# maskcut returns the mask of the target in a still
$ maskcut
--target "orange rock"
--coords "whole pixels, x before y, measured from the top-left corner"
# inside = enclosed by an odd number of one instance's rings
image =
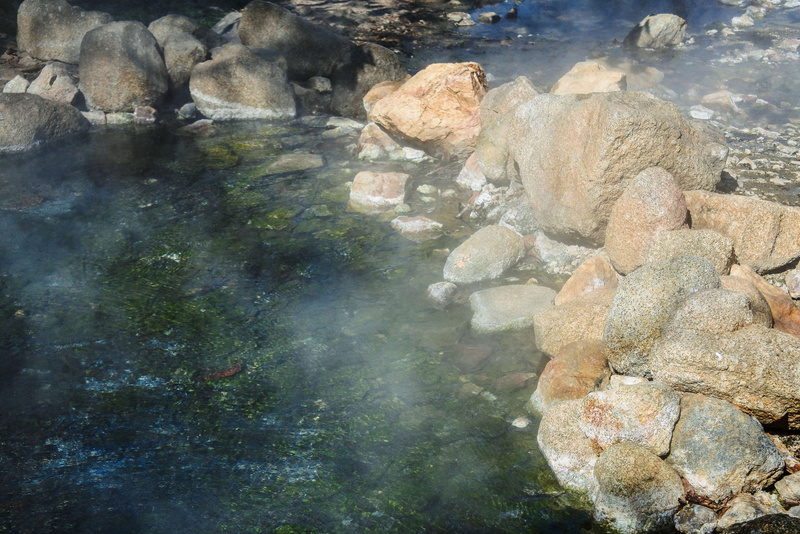
[[[748,267],[740,265],[734,265],[731,269],[731,276],[738,277],[747,280],[753,284],[765,298],[772,312],[775,329],[800,338],[800,311],[794,303],[791,297],[782,290],[770,284],[754,271]]]
[[[590,293],[599,289],[606,289],[614,290],[618,285],[617,275],[608,259],[602,256],[592,256],[577,268],[561,289],[555,299],[556,306],[581,298]]]

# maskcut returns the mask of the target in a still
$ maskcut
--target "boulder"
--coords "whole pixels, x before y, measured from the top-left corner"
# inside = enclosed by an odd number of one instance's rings
[[[413,217],[401,216],[396,218],[391,221],[391,227],[404,237],[415,242],[423,242],[438,238],[442,235],[443,225],[422,215],[418,215]]]
[[[153,34],[162,50],[167,71],[171,90],[174,94],[186,89],[194,66],[206,60],[208,55],[208,48],[194,35],[200,32],[200,26],[189,18],[176,15],[168,15],[152,22],[147,29]]]
[[[776,514],[784,514],[785,510],[780,505],[775,497],[765,492],[759,492],[753,495],[744,493],[737,495],[727,503],[727,508],[720,517],[717,523],[717,527],[720,531],[737,524],[741,524],[767,515]],[[762,533],[764,531],[758,530],[754,532]]]
[[[159,102],[168,90],[168,76],[166,67],[159,51],[157,41],[144,25],[138,22],[113,22],[93,29],[86,33],[81,44],[79,71],[80,87],[89,109],[107,112],[130,112],[137,106],[151,106]]]
[[[653,377],[678,391],[702,393],[728,401],[756,417],[763,423],[795,429],[800,428],[800,362],[794,355],[800,354],[800,339],[760,325],[749,325],[730,333],[712,333],[695,330],[668,327],[652,351],[650,362]]]
[[[374,214],[390,210],[404,202],[410,190],[412,184],[411,175],[396,172],[382,173],[363,171],[356,175],[351,186],[348,207],[349,211]]]
[[[373,104],[367,114],[369,120],[379,125],[393,135],[420,146],[430,153],[451,157],[466,156],[473,150],[480,128],[480,103],[487,90],[487,83],[484,71],[477,63],[460,63],[456,64],[432,64],[412,77],[395,90]]]
[[[43,143],[88,130],[90,124],[77,109],[67,104],[46,100],[36,95],[16,93],[1,93],[0,98],[0,153],[17,152],[28,150]]]
[[[650,376],[650,352],[654,343],[660,336],[663,328],[673,312],[687,296],[696,291],[720,287],[720,280],[713,265],[707,260],[698,256],[684,255],[666,261],[650,263],[638,269],[620,281],[603,332],[603,338],[610,350],[609,360],[615,372],[638,376]]]
[[[333,113],[341,116],[359,118],[366,118],[367,114],[363,104],[363,98],[374,85],[386,81],[398,81],[403,79],[409,74],[398,57],[393,51],[379,45],[371,43],[366,43],[357,47],[353,52],[348,62],[337,69],[332,74],[332,92],[331,109]]]
[[[580,340],[599,341],[603,339],[603,332],[614,297],[614,291],[609,289],[595,291],[582,298],[564,303],[534,315],[534,332],[536,348],[545,354],[556,355],[565,346]]]
[[[731,270],[731,276],[744,280],[751,284],[761,293],[768,304],[770,309],[775,329],[800,338],[800,311],[786,292],[772,285],[748,267],[740,265],[734,265]]]
[[[687,210],[683,194],[670,174],[662,168],[652,166],[638,174],[628,185],[622,194],[614,203],[608,221],[605,242],[606,251],[616,271],[625,276],[647,262],[649,249],[657,235],[662,231],[677,230],[685,225]]]
[[[529,284],[527,285],[511,285],[495,287],[475,292],[471,295],[469,300],[473,315],[471,322],[471,327],[474,332],[484,334],[505,331],[532,328],[534,314],[552,307],[555,291],[546,287]]]
[[[309,22],[272,3],[259,0],[253,0],[244,7],[239,25],[239,36],[243,45],[271,50],[286,58],[289,78],[296,81],[303,81],[315,76],[322,76],[330,78],[339,67],[348,63],[356,50],[356,46],[348,40],[326,27]]]
[[[237,44],[228,44],[215,50],[211,60],[196,65],[192,72],[189,85],[191,95],[199,111],[208,118],[215,120],[250,119],[262,119],[285,120],[294,118],[296,111],[294,96],[286,76],[285,63],[283,58],[263,49],[251,48]]]
[[[444,267],[444,279],[457,284],[465,284],[494,279],[500,277],[504,271],[516,264],[525,254],[525,249],[522,237],[514,231],[494,224],[480,229],[450,253]]]
[[[450,282],[441,281],[443,282],[431,283],[426,290],[426,296],[429,303],[436,309],[444,309],[452,302],[457,290],[457,286]]]
[[[46,99],[65,103],[70,105],[74,103],[78,95],[79,91],[65,64],[61,63],[53,63],[45,66],[42,70],[39,75],[30,85],[27,89],[28,93],[38,95]]]
[[[239,25],[242,17],[242,13],[238,11],[234,11],[228,13],[218,21],[215,25],[210,28],[210,32],[214,33],[219,41],[219,45],[230,43],[242,44],[239,35]]]
[[[627,442],[639,445],[660,456],[666,456],[669,452],[672,432],[680,412],[680,397],[668,387],[658,382],[646,382],[590,393],[584,398],[581,416],[579,424],[585,435],[601,449],[605,449],[617,443]]]
[[[779,452],[756,420],[726,401],[702,395],[687,394],[683,396],[681,403],[681,415],[674,429],[670,454],[666,461],[684,477],[697,495],[715,502],[721,502],[737,493],[754,491],[774,483],[783,472],[784,464]]]
[[[507,140],[514,110],[520,105],[540,94],[529,78],[522,76],[510,82],[488,91],[481,102],[480,120],[481,124],[480,133],[476,142],[476,155],[480,170],[488,180],[500,184],[509,182],[513,178],[514,172],[513,165],[508,169],[510,163],[507,146]]]
[[[578,424],[582,404],[582,400],[568,400],[554,405],[543,415],[538,430],[537,441],[539,448],[558,481],[565,488],[589,495],[590,499],[595,495],[597,483],[594,476],[595,466],[598,456],[593,447],[591,442],[583,433]]]
[[[601,65],[607,70],[616,71],[624,73],[628,91],[650,91],[658,87],[664,79],[664,73],[654,67],[641,64],[629,58],[608,56],[594,60],[593,61]]]
[[[649,167],[658,166],[670,173],[680,189],[714,189],[719,180],[728,153],[720,139],[712,139],[705,130],[696,129],[684,118],[677,106],[644,93],[617,92],[613,93],[596,93],[588,96],[543,94],[516,107],[508,136],[508,151],[512,160],[502,168],[516,168],[543,229],[550,234],[563,239],[575,239],[596,245],[603,244],[607,224],[613,205],[633,178]]]
[[[782,514],[770,514],[755,519],[732,525],[720,531],[720,534],[751,534],[755,533],[762,534],[793,534],[800,531],[800,519]]]
[[[403,147],[393,139],[375,123],[368,123],[363,128],[358,141],[357,146],[359,151],[358,158],[372,161],[385,159],[394,160],[402,160],[407,159],[405,154],[404,149],[409,147]],[[420,155],[424,158],[424,152]]]
[[[697,504],[687,504],[675,515],[674,519],[675,529],[683,534],[712,534],[716,527],[717,519],[717,515],[715,511],[708,507]]]
[[[16,76],[5,84],[2,91],[4,93],[25,93],[30,85],[29,81],[20,75],[16,75]]]
[[[685,20],[673,14],[656,14],[645,17],[626,37],[622,43],[626,46],[660,49],[661,48],[673,47],[681,43],[685,39],[687,25]]]
[[[769,317],[755,310],[753,302],[747,294],[736,291],[731,291],[721,288],[697,291],[686,298],[676,310],[665,329],[686,329],[717,334],[722,334],[734,332],[748,325],[757,324],[768,328],[772,325]]]
[[[553,405],[559,402],[584,398],[588,394],[603,386],[609,380],[611,372],[608,366],[606,349],[602,342],[584,340],[575,342],[565,346],[546,365],[539,378],[537,386],[530,400],[529,408],[535,413],[542,415]]]
[[[562,95],[569,94],[587,94],[591,93],[625,91],[627,87],[626,74],[619,70],[609,68],[601,62],[591,60],[577,63],[552,86],[550,94]]]
[[[79,64],[81,44],[85,34],[90,30],[113,21],[112,15],[94,11],[86,11],[63,0],[25,0],[19,7],[17,14],[17,45],[19,49],[27,52],[30,56],[43,60],[53,60],[73,64]]]
[[[556,306],[569,302],[580,299],[598,290],[605,289],[615,291],[618,285],[617,274],[607,257],[599,255],[594,255],[584,261],[573,273],[556,296],[555,302]]]
[[[687,191],[685,195],[693,229],[710,229],[733,239],[736,256],[739,263],[750,267],[759,273],[780,268],[800,258],[800,208],[787,206],[755,198],[736,195],[713,193],[706,191]]]
[[[772,313],[769,304],[761,292],[748,280],[741,278],[728,275],[720,276],[722,289],[739,292],[748,296],[754,315],[760,316],[753,322],[770,327],[773,325]]]
[[[687,254],[704,257],[710,261],[720,275],[728,275],[734,262],[734,249],[733,240],[712,230],[699,230],[677,229],[659,232],[654,237],[645,255],[645,263],[656,261],[668,260],[674,256]]]
[[[783,477],[782,479],[775,483],[775,488],[783,501],[794,503],[800,502],[800,471]]]
[[[673,518],[679,507],[684,495],[681,479],[677,472],[649,449],[632,443],[620,443],[610,447],[601,453],[596,462],[594,472],[598,486],[593,512],[595,520],[602,524],[610,526],[614,531],[626,534],[651,532],[665,530],[673,525]]]
[[[474,151],[467,159],[462,169],[456,179],[456,183],[473,191],[481,191],[483,187],[487,184],[487,179],[480,169],[477,158],[477,155]]]

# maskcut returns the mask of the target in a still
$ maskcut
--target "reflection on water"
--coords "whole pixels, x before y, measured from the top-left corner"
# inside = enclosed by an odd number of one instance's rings
[[[353,176],[340,143],[324,144],[317,132],[304,128],[251,124],[226,127],[215,138],[190,140],[162,130],[113,130],[32,154],[4,159],[0,264],[3,364],[0,526],[15,532],[372,532],[451,531],[577,531],[588,519],[558,488],[535,447],[535,430],[511,427],[530,393],[461,397],[460,371],[447,360],[456,343],[469,343],[467,310],[433,311],[423,303],[424,287],[441,278],[442,257],[434,248],[453,245],[446,237],[429,245],[417,246],[390,232],[387,223],[345,212],[346,182]],[[482,369],[485,382],[508,372],[535,370],[540,363],[525,339],[508,338],[477,341],[493,349],[494,359]],[[327,166],[310,171],[268,175],[264,169],[289,145],[326,154]],[[221,378],[236,363],[242,372]]]

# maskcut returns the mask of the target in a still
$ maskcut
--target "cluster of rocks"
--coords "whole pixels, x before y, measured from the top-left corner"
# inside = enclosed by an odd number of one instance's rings
[[[18,48],[33,58],[47,63],[33,82],[20,75],[7,82],[0,97],[0,105],[25,108],[20,117],[10,115],[0,136],[0,151],[25,150],[40,142],[87,129],[89,124],[132,121],[148,123],[155,121],[156,108],[168,102],[173,108],[188,103],[181,115],[191,117],[194,109],[211,120],[250,119],[289,120],[297,115],[298,107],[356,118],[365,116],[362,100],[366,92],[378,82],[401,79],[408,74],[395,53],[376,44],[357,45],[327,28],[307,21],[274,4],[260,0],[254,0],[239,13],[226,17],[210,30],[185,17],[170,14],[147,25],[131,21],[113,21],[109,14],[85,11],[62,0],[24,0],[18,11]]]

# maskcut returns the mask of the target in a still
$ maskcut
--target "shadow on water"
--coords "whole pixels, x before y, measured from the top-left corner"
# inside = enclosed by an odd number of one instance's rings
[[[161,128],[111,130],[26,155],[5,158],[0,177],[5,189],[0,214],[0,304],[3,363],[0,387],[0,532],[520,532],[576,532],[590,528],[589,517],[571,497],[561,492],[536,448],[534,425],[522,430],[509,426],[532,391],[525,390],[493,400],[486,396],[462,397],[461,372],[442,357],[453,344],[466,341],[467,309],[436,311],[424,306],[424,287],[441,277],[442,257],[434,251],[448,240],[417,246],[392,233],[385,222],[345,212],[347,183],[355,173],[341,147],[328,146],[312,128],[254,123],[220,127],[220,134],[206,139],[183,138]],[[486,381],[495,373],[537,370],[539,355],[520,356],[520,340],[495,341],[497,359],[481,370]],[[282,153],[297,146],[326,153],[327,165],[319,169],[271,174],[268,167]]]

